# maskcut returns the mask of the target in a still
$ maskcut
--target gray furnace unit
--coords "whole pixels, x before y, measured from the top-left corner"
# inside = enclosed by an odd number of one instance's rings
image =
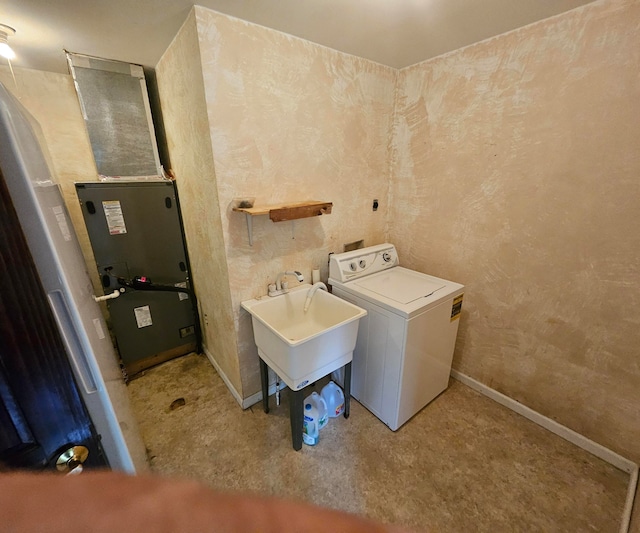
[[[120,291],[120,297],[107,300],[113,329],[122,361],[128,373],[132,374],[175,357],[200,349],[200,336],[197,307],[190,283],[188,265],[174,183],[167,180],[152,181],[76,183],[76,189],[105,294]]]

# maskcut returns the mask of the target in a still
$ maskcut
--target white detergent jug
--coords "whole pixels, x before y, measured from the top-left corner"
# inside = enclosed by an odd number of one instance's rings
[[[303,415],[303,442],[308,445],[313,446],[317,444],[319,440],[318,425],[318,411],[312,404],[305,401]]]
[[[344,394],[341,388],[332,381],[331,381],[321,390],[321,397],[325,400],[327,407],[329,417],[335,418],[341,415],[344,411],[344,402],[345,404]]]
[[[327,404],[320,394],[314,391],[312,394],[307,397],[304,401],[304,405],[310,404],[316,409],[318,414],[317,423],[318,427],[318,431],[324,428],[328,422],[328,409]]]

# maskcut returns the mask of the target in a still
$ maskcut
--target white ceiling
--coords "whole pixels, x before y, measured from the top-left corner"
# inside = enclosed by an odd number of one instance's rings
[[[394,67],[400,68],[563,12],[588,3],[594,0],[199,0],[199,4],[217,11],[285,32],[336,49]],[[67,71],[63,50],[154,67],[185,19],[192,5],[192,0],[0,0],[0,22],[14,27],[18,32],[8,41],[18,55],[12,64],[22,67],[63,73]]]

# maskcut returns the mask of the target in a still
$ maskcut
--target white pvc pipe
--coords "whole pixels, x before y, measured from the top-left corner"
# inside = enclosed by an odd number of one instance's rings
[[[94,295],[93,297],[96,302],[99,302],[104,301],[110,299],[114,299],[120,296],[120,292],[118,290],[114,290],[113,293],[99,297]]]

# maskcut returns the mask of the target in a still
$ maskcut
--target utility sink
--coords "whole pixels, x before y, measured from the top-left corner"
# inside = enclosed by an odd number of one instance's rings
[[[280,376],[290,389],[296,391],[350,362],[356,342],[359,319],[368,314],[365,310],[322,290],[316,291],[306,312],[304,312],[305,300],[312,285],[304,284],[291,289],[288,293],[274,297],[265,296],[244,302],[240,305],[251,314],[255,342],[261,359],[275,372]]]

